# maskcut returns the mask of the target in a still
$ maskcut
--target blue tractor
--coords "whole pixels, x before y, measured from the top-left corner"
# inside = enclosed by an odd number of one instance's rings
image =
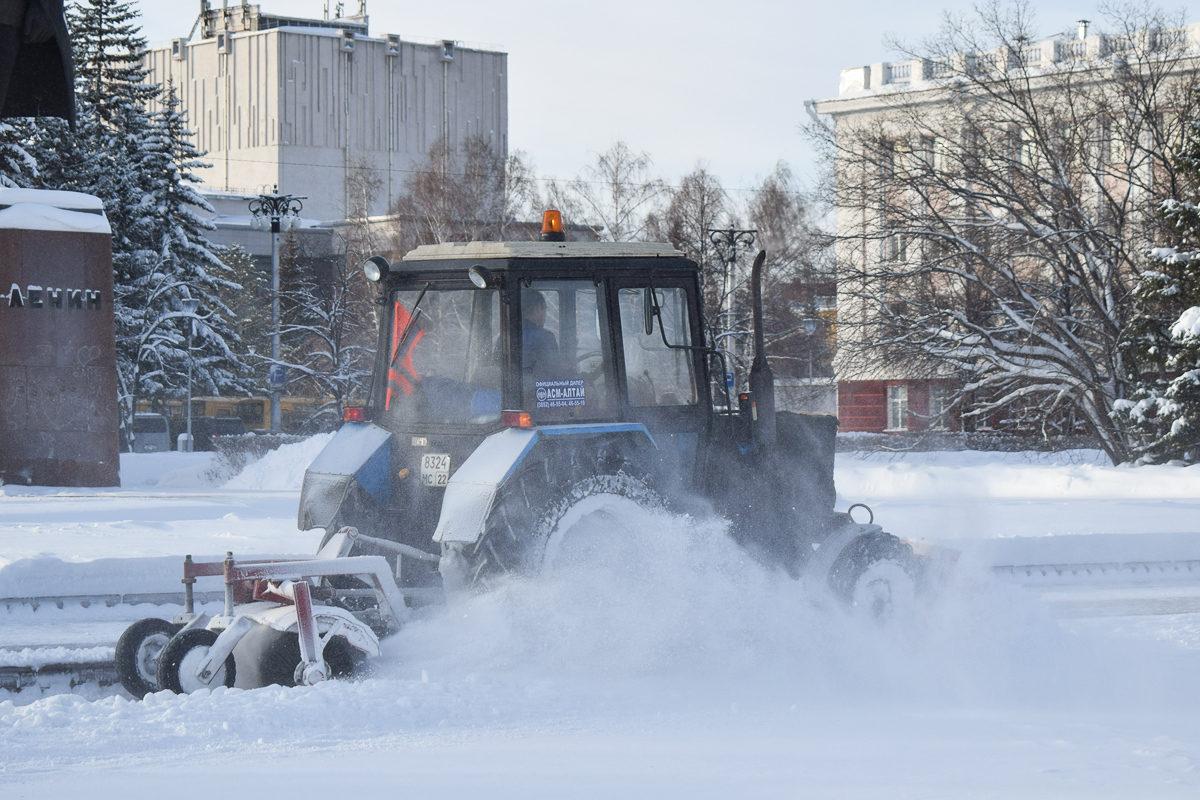
[[[909,546],[872,524],[860,524],[834,509],[835,417],[776,412],[771,372],[764,357],[761,284],[765,253],[758,254],[752,273],[756,351],[746,391],[732,396],[721,379],[732,365],[706,324],[698,265],[666,244],[564,242],[556,212],[549,212],[542,241],[449,243],[418,247],[395,264],[374,256],[363,267],[378,289],[382,313],[373,379],[366,408],[349,410],[348,420],[306,473],[298,516],[301,529],[358,530],[354,553],[392,558],[400,588],[410,592],[483,586],[502,574],[539,572],[574,551],[589,510],[602,508],[601,498],[689,512],[711,509],[731,520],[731,535],[756,556],[824,586],[848,607],[885,617],[921,589],[922,565]]]

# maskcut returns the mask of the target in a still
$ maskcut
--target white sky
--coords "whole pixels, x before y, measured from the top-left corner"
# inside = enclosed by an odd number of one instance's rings
[[[782,158],[801,176],[812,174],[812,154],[797,129],[805,118],[803,100],[836,95],[840,69],[891,59],[883,40],[889,33],[914,42],[935,31],[943,9],[968,10],[971,4],[958,0],[924,3],[859,0],[853,3],[768,0],[609,0],[588,5],[527,0],[445,0],[423,3],[368,0],[371,33],[498,45],[509,54],[509,146],[528,152],[540,176],[573,177],[596,154],[620,139],[652,156],[657,174],[672,184],[701,161],[719,176],[728,191],[749,188]],[[187,35],[200,7],[199,0],[137,0],[146,36],[153,45]],[[1077,18],[1102,19],[1094,2],[1034,1],[1041,37],[1072,28]],[[320,18],[323,0],[262,0],[263,11]],[[357,12],[358,0],[346,0],[347,13]]]

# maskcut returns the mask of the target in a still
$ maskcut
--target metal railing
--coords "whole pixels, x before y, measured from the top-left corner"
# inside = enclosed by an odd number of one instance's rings
[[[1058,43],[1060,60],[1084,60],[1087,58],[1088,46],[1087,40],[1075,40],[1073,41],[1066,41]]]

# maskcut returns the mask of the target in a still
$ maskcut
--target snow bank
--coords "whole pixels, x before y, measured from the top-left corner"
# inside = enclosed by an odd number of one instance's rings
[[[113,661],[115,648],[103,646],[78,648],[57,646],[53,647],[31,648],[27,647],[19,650],[0,649],[0,667],[22,667],[39,668],[48,664],[100,662]]]
[[[284,445],[268,453],[257,461],[247,465],[240,473],[225,484],[225,489],[252,490],[298,490],[302,488],[304,474],[310,464],[333,437],[333,433],[315,435],[301,442]]]
[[[1195,624],[1161,627],[1159,636],[1087,623],[1063,629],[1030,594],[962,568],[946,594],[885,629],[847,614],[828,597],[758,563],[731,543],[721,521],[650,513],[615,505],[598,509],[587,557],[539,578],[501,581],[489,592],[454,598],[448,606],[422,609],[403,630],[383,643],[384,653],[364,680],[290,689],[218,690],[190,695],[152,694],[140,703],[115,695],[94,700],[65,693],[29,701],[0,700],[0,781],[27,797],[127,796],[130,784],[195,798],[270,780],[274,792],[355,789],[384,794],[403,784],[414,796],[496,796],[664,797],[792,796],[801,785],[814,797],[944,796],[1079,797],[1193,796],[1200,744]],[[999,456],[956,455],[936,469],[1000,476],[1020,466]],[[1085,467],[1127,476],[1147,488],[1158,468],[1115,470],[1081,462],[1025,467],[1070,473]],[[853,468],[920,467],[903,461],[858,461]],[[37,622],[45,610],[12,613],[4,624]],[[243,494],[229,492],[219,497],[218,507]],[[43,508],[71,505],[65,497]]]
[[[214,455],[210,452],[182,452],[173,451],[158,453],[120,453],[120,480],[122,489],[159,487],[166,488],[201,488],[209,486],[211,481],[205,476]]]
[[[210,488],[221,478],[214,478],[214,462],[216,454],[212,452],[171,452],[165,453],[121,453],[121,488],[195,489]],[[284,445],[266,454],[259,460],[246,465],[241,472],[223,484],[223,488],[253,491],[276,491],[299,490],[302,485],[304,472],[332,437],[331,433],[317,435],[300,442]]]
[[[850,503],[862,498],[953,498],[959,501],[974,499],[1053,499],[1061,501],[1134,499],[1200,498],[1200,466],[1183,467],[1169,466],[1112,467],[1097,451],[1072,451],[1052,454],[965,452],[874,454],[866,458],[853,454],[838,454],[836,461],[837,492]]]

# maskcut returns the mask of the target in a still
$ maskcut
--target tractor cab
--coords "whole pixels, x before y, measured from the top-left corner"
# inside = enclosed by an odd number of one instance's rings
[[[371,410],[374,420],[401,430],[440,430],[508,426],[525,427],[636,419],[664,432],[693,429],[709,412],[696,265],[668,246],[655,244],[530,242],[447,244],[419,247],[379,278],[385,294],[386,322],[382,331]]]
[[[348,523],[386,538],[429,550],[454,476],[488,440],[509,441],[503,431],[530,431],[540,442],[529,461],[572,463],[602,455],[618,466],[633,458],[688,492],[700,485],[711,414],[698,266],[665,244],[532,241],[449,243],[418,247],[393,264],[377,256],[365,263],[366,276],[378,286],[381,321],[369,403],[338,437],[364,439],[331,450],[310,467],[301,501],[300,527],[333,530]],[[344,452],[352,464],[333,458]]]

